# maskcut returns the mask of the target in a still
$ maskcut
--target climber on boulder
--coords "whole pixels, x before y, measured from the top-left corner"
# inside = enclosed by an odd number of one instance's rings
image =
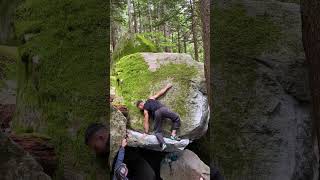
[[[171,84],[167,84],[165,88],[161,89],[159,92],[152,96],[148,98],[149,99],[145,102],[141,101],[143,100],[138,100],[136,104],[136,105],[139,109],[143,111],[144,115],[144,131],[145,129],[144,137],[148,134],[149,130],[149,117],[150,117],[155,121],[154,128],[155,135],[157,138],[159,142],[162,149],[163,150],[165,149],[167,145],[166,144],[163,137],[162,130],[162,123],[165,118],[172,120],[171,137],[169,137],[173,140],[178,140],[179,142],[180,138],[177,135],[177,131],[180,127],[180,118],[178,114],[174,112],[173,112],[168,108],[159,102],[157,99],[165,94],[172,86]]]

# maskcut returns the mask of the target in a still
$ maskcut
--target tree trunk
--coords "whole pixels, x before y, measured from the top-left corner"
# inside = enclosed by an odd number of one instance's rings
[[[174,33],[172,31],[171,36],[171,41],[173,45],[174,42]],[[174,52],[174,49],[172,45],[171,50],[171,52]]]
[[[211,81],[210,70],[211,69],[210,66],[211,65],[210,60],[210,0],[202,0],[200,1],[201,9],[202,29],[203,29],[202,36],[204,51],[204,58],[205,74],[207,85],[208,98],[210,107],[212,107],[212,100],[211,102],[212,97],[211,90],[213,85]]]
[[[151,4],[150,0],[148,0],[148,11],[149,25],[149,32],[152,32],[152,23],[151,10]]]
[[[132,29],[131,18],[132,20],[131,15],[131,0],[129,0],[127,1],[128,9],[128,32],[131,33],[132,31]]]
[[[136,9],[134,0],[132,0],[133,14],[134,29],[134,32],[137,33],[138,33],[138,27],[137,24],[138,26],[137,21]]]
[[[192,21],[191,25],[193,26],[191,26],[193,37],[194,48],[194,52],[195,60],[198,61],[199,61],[198,52],[197,36],[196,27],[195,28],[196,24],[195,19],[194,4],[194,1],[190,0],[189,0],[190,4],[191,16]]]
[[[117,42],[117,38],[116,40],[117,34],[117,28],[115,24],[112,24],[111,27],[111,34],[112,48],[112,52],[114,52]]]
[[[177,40],[178,52],[181,53],[181,48],[180,35],[180,26],[178,26],[177,31]]]
[[[186,43],[187,39],[186,34],[184,34],[183,37],[184,51],[184,53],[187,53],[187,41]]]
[[[137,6],[138,12],[139,26],[139,32],[143,32],[143,29],[141,15],[141,9],[139,1],[136,2],[138,3]]]
[[[313,135],[314,139],[318,144],[320,150],[320,17],[320,1],[316,0],[301,0],[302,27],[302,31],[303,43],[304,48],[306,57],[306,61],[309,67],[309,76],[311,92],[312,102],[313,108],[312,112],[313,124]]]
[[[167,24],[166,20],[163,25],[164,36],[167,43],[169,42],[170,36],[169,38],[170,35]],[[165,52],[170,52],[170,50],[168,46],[165,47]],[[164,3],[163,7],[163,11],[165,14],[166,10],[166,6]]]

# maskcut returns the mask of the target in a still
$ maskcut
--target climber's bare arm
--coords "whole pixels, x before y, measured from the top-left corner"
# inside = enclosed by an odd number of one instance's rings
[[[149,131],[149,114],[147,110],[144,110],[144,127],[145,133],[146,135]]]
[[[156,99],[160,97],[166,93],[172,86],[172,84],[168,83],[170,84],[165,85],[167,86],[165,87],[158,92],[154,95],[148,98],[151,99]]]

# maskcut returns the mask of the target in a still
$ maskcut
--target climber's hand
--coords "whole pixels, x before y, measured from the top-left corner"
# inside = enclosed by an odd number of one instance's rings
[[[125,137],[122,141],[121,145],[123,148],[127,146],[127,139]]]
[[[143,133],[142,138],[143,140],[148,134],[147,133]]]
[[[169,82],[166,86],[167,89],[170,89],[172,86],[171,82],[170,84]]]

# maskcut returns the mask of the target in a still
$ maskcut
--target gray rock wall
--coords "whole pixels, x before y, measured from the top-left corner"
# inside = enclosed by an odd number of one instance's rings
[[[255,57],[246,58],[245,60],[254,67],[252,71],[255,77],[251,93],[245,89],[237,89],[244,92],[238,93],[234,100],[242,103],[248,110],[241,115],[236,123],[240,123],[239,128],[240,133],[239,139],[227,143],[233,143],[239,150],[239,160],[234,156],[228,161],[232,162],[243,161],[244,165],[232,171],[227,167],[220,163],[220,167],[224,172],[227,179],[248,179],[271,180],[283,180],[312,179],[318,176],[318,165],[313,148],[313,144],[311,136],[311,131],[310,102],[307,67],[305,63],[304,53],[302,45],[301,32],[300,8],[298,4],[275,1],[260,1],[245,0],[220,3],[220,8],[230,8],[234,4],[238,4],[246,10],[247,16],[255,17],[269,17],[272,22],[281,29],[281,38],[279,38],[274,49],[266,49]],[[222,66],[218,66],[215,71],[215,83],[223,88],[224,84],[223,79],[224,73],[234,73],[232,72],[226,72]],[[249,70],[245,67],[241,67],[236,63],[229,66],[236,66],[244,71]],[[218,98],[214,103],[224,103],[222,98]],[[229,109],[229,111],[236,111],[236,109]],[[233,61],[237,61],[236,57]]]

